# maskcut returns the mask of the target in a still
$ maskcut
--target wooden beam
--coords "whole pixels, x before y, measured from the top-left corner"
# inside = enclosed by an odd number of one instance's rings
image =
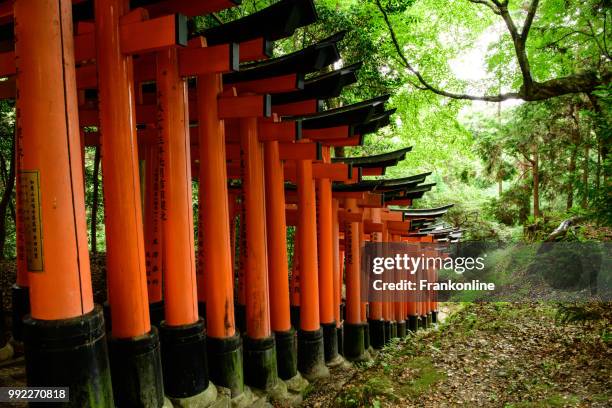
[[[174,14],[128,24],[122,24],[120,28],[121,44],[121,51],[125,54],[134,54],[145,53],[159,50],[178,45],[187,45],[187,21],[185,16],[180,14]]]
[[[234,87],[238,93],[277,93],[293,91],[303,89],[303,84],[304,78],[303,74],[298,74],[295,73],[291,74],[268,78],[234,83],[226,85],[224,88]]]
[[[318,143],[279,143],[279,151],[281,160],[321,160],[322,156],[321,149],[321,145]],[[313,175],[314,173],[314,167],[313,169]]]
[[[318,112],[319,104],[319,99],[311,99],[303,101],[290,103],[285,104],[273,105],[273,111],[280,115],[293,115],[312,114]],[[311,129],[311,133],[313,133]]]
[[[303,129],[303,136],[305,139],[318,140],[330,139],[347,138],[351,136],[351,131],[350,126],[346,125],[341,126],[319,129]]]
[[[223,73],[235,71],[239,70],[239,46],[235,43],[229,43],[203,48],[189,47],[180,49],[178,54],[179,64],[179,74],[183,77],[217,73]]]
[[[246,62],[262,60],[270,58],[272,56],[272,52],[273,42],[267,40],[263,38],[256,38],[256,39],[245,41],[240,43],[240,62]]]
[[[225,96],[218,99],[219,119],[231,119],[247,117],[269,117],[271,114],[271,102],[270,95],[266,94],[262,95],[252,95],[229,97]]]
[[[369,234],[372,233],[379,232],[383,232],[383,223],[380,223],[374,222],[370,220],[364,220],[364,232]]]
[[[225,9],[234,7],[240,3],[239,1],[229,0],[163,0],[147,6],[145,6],[152,16],[156,16],[174,13],[180,13],[190,17],[199,16],[217,12]]]
[[[258,123],[258,130],[259,140],[263,142],[275,140],[285,142],[292,142],[301,139],[301,121],[272,122],[260,120]]]

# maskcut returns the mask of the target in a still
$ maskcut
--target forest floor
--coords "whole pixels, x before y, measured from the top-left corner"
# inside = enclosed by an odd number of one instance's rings
[[[342,368],[333,370],[330,379],[311,384],[310,392],[303,403],[304,407],[479,407],[521,408],[526,407],[612,407],[612,369],[611,308],[608,303],[603,319],[577,324],[559,324],[556,318],[557,310],[554,306],[543,304],[481,303],[461,306],[436,328],[421,332],[412,337],[394,341],[382,350],[373,361],[350,369]]]

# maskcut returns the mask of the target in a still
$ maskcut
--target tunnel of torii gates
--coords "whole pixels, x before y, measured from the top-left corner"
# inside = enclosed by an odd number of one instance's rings
[[[157,407],[172,403],[178,406],[203,406],[218,397],[216,385],[228,390],[234,405],[246,406],[258,397],[289,401],[291,394],[312,379],[330,375],[327,366],[369,358],[368,349],[381,347],[390,339],[436,321],[437,303],[433,292],[414,302],[363,302],[360,296],[360,249],[362,242],[456,242],[461,232],[434,223],[450,206],[431,209],[402,209],[431,189],[426,173],[398,179],[363,180],[362,176],[383,176],[386,168],[404,159],[410,148],[369,157],[332,157],[333,147],[362,145],[365,136],[388,124],[394,111],[384,107],[389,95],[326,111],[323,101],[340,95],[342,88],[357,81],[358,64],[335,69],[342,32],[293,53],[273,59],[272,42],[290,36],[298,28],[314,23],[318,17],[312,0],[283,0],[254,14],[196,33],[188,32],[188,18],[236,6],[237,0],[72,0],[19,0],[0,2],[0,98],[16,100],[18,274],[13,293],[13,338],[24,343],[28,386],[70,386],[70,406]],[[104,308],[93,303],[84,199],[84,147],[101,147],[106,238],[107,302]],[[199,182],[198,248],[196,253],[192,204],[192,179]],[[296,226],[294,258],[289,272],[286,227]],[[421,270],[420,274],[436,279],[434,270]]]

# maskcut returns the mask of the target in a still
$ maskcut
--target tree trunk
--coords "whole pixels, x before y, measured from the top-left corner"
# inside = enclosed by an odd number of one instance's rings
[[[572,151],[570,158],[570,162],[568,166],[569,179],[567,189],[568,189],[567,194],[568,194],[567,199],[567,210],[570,210],[573,206],[574,193],[575,185],[576,161],[578,148],[579,147],[575,146]]]
[[[597,155],[596,174],[596,178],[595,182],[596,190],[598,193],[601,185],[600,181],[601,175],[601,163],[602,155],[601,142],[602,141],[598,140],[597,145]]]
[[[97,254],[97,218],[99,202],[99,178],[100,156],[100,146],[96,146],[95,151],[94,165],[93,174],[93,196],[91,214],[91,250],[92,254]]]
[[[589,186],[588,187],[589,167],[589,156],[590,150],[588,144],[585,143],[584,152],[584,165],[582,177],[583,191],[583,195],[581,205],[582,208],[586,208],[588,204]]]
[[[539,193],[539,157],[537,147],[537,145],[534,145],[534,152],[532,165],[533,179],[533,211],[534,219],[540,218]]]
[[[4,259],[4,251],[6,240],[6,229],[7,211],[11,202],[15,181],[15,136],[13,135],[11,154],[8,177],[5,181],[5,188],[1,199],[0,200],[0,259]]]
[[[503,181],[500,177],[498,180],[498,196],[501,197],[503,192]]]

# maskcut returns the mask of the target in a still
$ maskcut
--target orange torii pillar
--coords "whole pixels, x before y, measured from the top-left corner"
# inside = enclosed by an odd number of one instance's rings
[[[296,233],[299,241],[298,247],[300,288],[300,329],[298,333],[298,370],[309,380],[330,376],[329,371],[325,364],[323,332],[319,321],[319,292],[317,258],[317,239],[315,186],[313,178],[312,160],[296,160],[298,204],[298,225]]]
[[[164,309],[162,289],[163,269],[163,244],[161,216],[160,171],[160,153],[158,144],[148,143],[143,146],[145,159],[144,192],[144,222],[145,257],[149,306],[151,323],[158,326],[164,318]]]
[[[361,304],[361,319],[364,326],[364,348],[367,352],[371,346],[370,341],[370,337],[368,319],[368,312],[369,306],[367,300],[362,297]],[[359,226],[359,245],[360,249],[359,256],[361,259],[361,247],[365,241],[364,223],[360,221]],[[369,287],[369,274],[365,274],[367,275],[361,277],[360,282],[360,295],[362,289]],[[361,262],[359,264],[361,267]]]
[[[432,309],[432,319],[431,323],[435,325],[438,323],[439,304],[438,303],[438,292],[433,290]],[[438,270],[434,268],[432,281],[437,283],[438,276]],[[445,254],[438,248],[436,251],[436,256],[440,257],[443,259],[445,258]]]
[[[390,319],[388,327],[386,334],[390,340],[397,337],[397,313],[398,315],[397,300],[395,294],[389,294],[389,311]],[[390,242],[393,245],[391,250],[392,254],[396,252],[396,249],[394,245],[397,241],[397,235],[395,234],[389,233]],[[393,281],[396,281],[399,274],[395,268],[392,273],[393,273]]]
[[[426,293],[426,323],[427,327],[431,327],[433,318],[432,315],[434,308],[433,304],[434,294],[434,290],[428,290]],[[431,267],[429,267],[426,272],[426,278],[428,282],[436,282],[434,277],[435,273],[435,261],[432,265],[427,265]],[[430,258],[435,258],[436,254],[436,250],[434,249],[433,245],[430,245],[426,252],[426,256]]]
[[[189,126],[187,98],[187,82],[179,74],[177,48],[170,48],[156,53],[159,125],[160,173],[164,260],[164,299],[165,319],[159,327],[161,345],[164,386],[167,395],[175,402],[188,401],[193,404],[194,398],[210,401],[216,399],[216,389],[208,380],[206,341],[204,320],[198,316],[197,288],[195,270],[195,249],[193,225]]]
[[[360,262],[360,226],[358,221],[349,220],[345,225],[344,231],[345,255],[346,275],[345,279],[346,289],[346,318],[344,324],[344,357],[351,361],[361,361],[367,359],[365,347],[365,334],[366,324],[363,323],[361,313]],[[347,215],[359,212],[355,198],[347,198],[345,201],[345,210]]]
[[[294,228],[293,243],[293,252],[290,282],[289,280],[290,288],[290,314],[291,322],[294,327],[301,327],[300,322],[300,271],[299,248],[299,238],[297,232],[297,228]]]
[[[392,302],[392,295],[389,293],[384,293],[383,296],[386,299],[383,303],[382,308],[385,332],[385,343],[389,343],[392,338],[393,307]],[[389,244],[392,242],[391,237],[386,220],[383,220],[383,227],[382,238],[385,245],[386,250],[384,256],[392,256],[392,251]]]
[[[72,2],[68,0],[16,0],[14,6],[18,97],[17,101],[20,198],[18,202],[25,233],[25,255],[30,287],[31,314],[24,319],[24,336],[27,382],[30,387],[69,387],[69,397],[65,401],[65,407],[113,407],[113,401],[103,315],[100,306],[94,306],[89,261],[81,154],[79,138],[72,19]]]
[[[289,282],[286,229],[286,223],[283,163],[280,158],[278,140],[264,142],[266,217],[269,285],[270,301],[271,327],[275,337],[278,374],[281,379],[288,380],[298,375],[297,366],[297,342],[296,333],[291,323],[290,310]]]
[[[12,313],[12,338],[13,346],[22,346],[23,338],[23,319],[30,311],[29,286],[28,274],[26,258],[25,237],[25,233],[23,221],[23,216],[21,211],[16,211],[16,265],[17,269],[16,276],[16,282],[11,289],[12,301],[11,305]],[[22,150],[19,145],[19,138],[15,135],[15,173],[18,177],[20,173],[20,166]],[[15,191],[16,209],[21,208],[23,204],[20,202],[21,188],[18,178],[15,187]],[[20,129],[20,118],[16,117],[16,127]]]
[[[120,18],[129,12],[128,2],[124,0],[95,0],[95,35],[97,56],[100,121],[102,149],[103,185],[106,220],[108,293],[112,320],[112,338],[108,341],[115,401],[118,406],[162,407],[164,400],[159,340],[157,332],[150,324],[146,278],[136,135],[134,90],[132,58],[121,52]]]
[[[413,293],[410,294],[407,304],[407,330],[413,333],[417,331],[419,327],[418,304],[418,297],[419,289]],[[408,247],[408,256],[417,257],[420,255],[418,251],[419,249],[418,238],[410,237],[406,237],[404,241]],[[418,285],[418,270],[416,273],[410,275],[410,281]]]
[[[371,302],[369,312],[368,321],[370,336],[370,343],[374,349],[381,349],[385,343],[385,327],[383,317],[383,302]],[[382,224],[381,215],[381,208],[372,208],[370,213],[372,222],[378,224]],[[371,236],[370,241],[378,246],[383,246],[382,239],[382,232],[373,232],[369,235]],[[380,253],[382,256],[382,248],[380,248]]]
[[[395,312],[394,314],[395,318],[395,337],[402,338],[406,336],[406,323],[404,311],[404,303],[400,294],[396,294],[396,297],[394,306]],[[397,234],[399,235],[394,235],[394,242],[396,242],[398,246],[403,246],[402,244],[401,235]],[[398,275],[403,275],[403,273],[399,271]],[[397,276],[395,281],[398,281],[399,276]]]
[[[198,282],[198,291],[205,290],[205,296],[200,295],[198,299],[206,298],[207,347],[211,378],[216,384],[230,389],[233,398],[244,393],[244,388],[242,357],[242,340],[235,327],[234,308],[233,248],[230,231],[234,226],[230,221],[228,194],[224,121],[219,118],[218,98],[222,92],[222,74],[206,74],[197,77],[198,117],[199,121],[198,134],[200,160],[199,175],[199,247],[202,273],[207,282]]]
[[[319,316],[324,338],[324,354],[326,363],[331,367],[340,364],[343,360],[338,353],[338,343],[334,307],[334,263],[332,194],[332,186],[330,178],[318,178],[316,182],[317,192],[317,218],[318,268],[319,298]],[[330,146],[323,146],[323,162],[330,162]]]
[[[280,397],[284,383],[278,380],[275,342],[270,323],[270,306],[268,282],[268,264],[266,243],[266,220],[263,146],[258,137],[257,117],[245,117],[238,120],[238,130],[240,138],[244,217],[241,221],[244,232],[245,269],[246,333],[244,340],[244,376],[246,384],[269,392],[273,398]]]
[[[417,303],[418,325],[418,329],[426,329],[427,327],[425,307],[424,303],[425,295],[424,291],[420,290],[417,293]],[[426,271],[424,265],[421,265],[417,274],[417,283],[426,278]],[[423,253],[424,247],[419,244],[419,255]],[[422,238],[420,242],[424,242]]]
[[[342,295],[342,264],[340,254],[340,236],[339,213],[339,209],[340,205],[339,200],[334,198],[332,201],[332,229],[333,271],[333,307],[334,319],[336,323],[336,332],[338,353],[342,355],[343,353],[343,325],[340,308]]]

